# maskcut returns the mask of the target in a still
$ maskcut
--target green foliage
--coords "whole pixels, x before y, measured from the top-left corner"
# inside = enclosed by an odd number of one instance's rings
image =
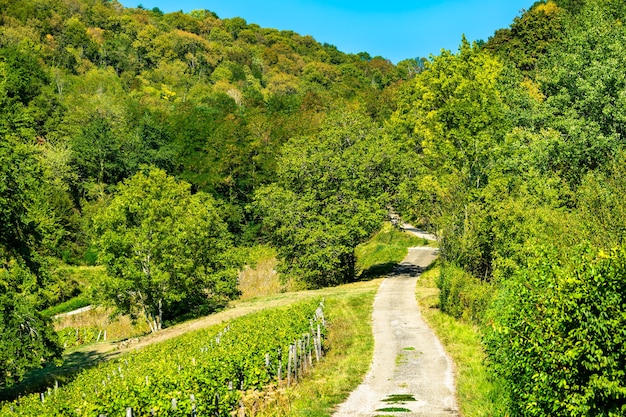
[[[85,307],[91,304],[91,300],[87,297],[83,295],[79,295],[61,303],[53,306],[41,311],[41,314],[47,317],[52,317],[58,314],[66,313],[80,308]]]
[[[565,24],[565,6],[551,1],[537,2],[527,11],[520,16],[515,18],[509,29],[498,29],[483,47],[493,52],[525,73],[529,74],[537,69],[538,63],[552,47],[564,38],[563,31]]]
[[[599,6],[589,1],[583,12],[573,19],[567,27],[563,41],[554,46],[549,57],[542,66],[538,79],[541,83],[549,119],[548,123],[564,136],[551,150],[551,165],[575,187],[586,172],[599,168],[609,161],[614,154],[626,132],[625,117],[622,111],[623,91],[626,84],[626,79],[620,69],[624,64],[624,48],[626,44],[626,31],[620,21],[625,15],[614,16],[609,8]]]
[[[379,276],[391,272],[396,265],[402,261],[406,255],[408,247],[422,246],[428,243],[427,241],[394,228],[390,223],[385,223],[381,229],[368,241],[356,247],[357,269],[360,273],[360,278],[365,278],[375,276]]]
[[[39,181],[41,173],[33,148],[4,138],[0,138],[0,220],[2,224],[0,231],[0,382],[4,387],[20,380],[28,369],[40,367],[48,361],[59,357],[60,351],[50,321],[38,314],[35,307],[46,302],[40,297],[45,290],[47,277],[42,266],[42,259],[36,251],[41,248],[41,229],[33,209],[36,205],[37,193],[41,188]]]
[[[442,236],[441,251],[443,257],[459,264],[478,276],[487,277],[491,271],[491,256],[489,227],[491,219],[483,197],[491,173],[506,154],[506,134],[512,120],[508,97],[503,92],[508,77],[501,62],[478,47],[463,40],[458,55],[445,51],[426,65],[426,69],[409,82],[398,97],[398,108],[391,118],[388,129],[402,144],[403,149],[416,154],[416,160],[410,164],[398,194],[399,210],[409,219],[424,225]]]
[[[18,403],[4,404],[0,412],[7,416],[81,416],[107,414],[123,414],[127,407],[132,407],[134,414],[143,415],[153,412],[170,415],[189,415],[193,404],[199,415],[228,415],[237,409],[244,391],[261,389],[276,380],[279,370],[286,379],[288,346],[311,331],[311,325],[317,331],[316,311],[320,300],[295,304],[291,307],[260,312],[205,330],[197,331],[133,352],[84,372],[66,386],[56,390],[42,402],[38,394],[21,398]],[[176,399],[176,411],[172,411],[172,399]],[[266,363],[266,353],[269,357],[269,367]]]
[[[410,89],[409,93],[402,97],[391,123],[406,125],[408,132],[415,141],[413,147],[423,155],[424,165],[429,168],[436,169],[443,174],[461,176],[471,187],[479,187],[484,183],[486,173],[496,156],[492,152],[494,147],[501,142],[507,126],[505,116],[506,106],[499,91],[499,82],[502,72],[502,63],[463,40],[459,53],[455,54],[446,51],[427,64],[427,69],[409,83]]]
[[[276,159],[281,145],[293,136],[314,134],[325,111],[346,106],[365,107],[377,118],[391,107],[383,92],[401,77],[393,65],[380,57],[363,61],[357,55],[345,55],[330,45],[321,45],[309,36],[259,27],[240,18],[220,19],[210,11],[164,13],[157,9],[127,9],[114,2],[83,0],[71,2],[17,0],[0,7],[0,102],[4,111],[0,117],[0,131],[28,143],[36,143],[47,150],[43,163],[56,175],[43,193],[45,204],[55,205],[55,220],[62,226],[47,243],[49,253],[70,262],[81,262],[89,245],[81,217],[86,207],[111,192],[115,184],[135,174],[143,163],[156,166],[225,202],[230,230],[239,234],[255,227],[253,214],[245,209],[256,189],[276,179]]]
[[[209,195],[201,193],[191,194],[189,185],[175,180],[160,169],[152,169],[145,173],[140,172],[120,185],[110,204],[94,218],[94,226],[100,255],[99,262],[107,267],[108,278],[101,283],[103,296],[125,313],[144,315],[153,331],[160,329],[164,318],[172,317],[172,310],[179,309],[188,312],[201,305],[222,302],[236,295],[236,264],[230,252],[231,238],[215,207],[213,199]]]
[[[623,405],[626,394],[624,367],[626,356],[623,328],[626,324],[623,308],[625,291],[623,278],[625,271],[626,252],[621,248],[607,253],[582,247],[568,254],[571,261],[565,264],[554,252],[538,253],[536,259],[530,259],[526,268],[508,280],[501,292],[490,316],[491,324],[486,339],[486,344],[494,370],[506,380],[516,415],[533,416],[547,415],[562,416],[580,415],[611,416],[623,415],[626,410]]]
[[[0,272],[0,387],[7,387],[22,379],[27,370],[42,367],[46,362],[60,358],[61,350],[58,344],[57,337],[52,327],[49,319],[36,312],[34,305],[25,295],[15,290],[15,283],[24,282],[30,280],[31,272],[14,261],[7,263],[3,262]]]
[[[437,293],[436,283],[439,279],[440,267],[436,264],[431,268],[422,274],[417,283],[417,301],[420,306],[423,317],[440,339],[446,351],[454,362],[456,367],[455,377],[458,401],[460,412],[465,416],[488,417],[509,415],[507,393],[503,384],[487,366],[485,349],[482,340],[481,328],[464,320],[457,320],[447,314],[442,313],[438,306],[440,294]]]
[[[268,229],[270,238],[277,247],[285,270],[305,283],[315,287],[345,283],[355,279],[355,247],[369,237],[380,225],[384,216],[383,205],[385,201],[384,187],[379,182],[384,178],[392,151],[374,133],[374,126],[362,116],[354,113],[344,112],[329,117],[318,136],[295,138],[285,145],[279,163],[279,180],[277,184],[263,188],[257,192],[256,203],[263,217],[264,226]]]
[[[440,289],[439,302],[440,309],[445,313],[469,323],[480,324],[491,301],[493,294],[493,288],[491,284],[482,283],[476,278],[462,269],[451,264],[447,264],[442,267],[437,285]]]
[[[617,247],[623,247],[626,228],[626,216],[624,203],[626,196],[625,165],[624,161],[626,157],[621,151],[612,163],[608,164],[605,171],[589,173],[584,177],[581,185],[577,190],[576,200],[578,220],[583,236],[596,247],[608,250]]]
[[[42,88],[49,81],[46,74],[32,52],[22,51],[15,47],[7,47],[0,50],[0,96],[2,100],[3,107],[9,109],[13,105],[21,105],[26,106],[39,94]]]
[[[37,178],[42,174],[35,158],[34,148],[0,137],[0,175],[2,179],[0,183],[0,218],[3,226],[0,230],[0,255],[3,260],[8,257],[19,257],[29,264],[33,269],[37,268],[34,257],[33,250],[38,238],[37,224],[33,220],[27,208],[33,205],[33,200],[38,189]]]

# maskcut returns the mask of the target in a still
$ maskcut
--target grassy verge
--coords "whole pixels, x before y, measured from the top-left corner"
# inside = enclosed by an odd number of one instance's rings
[[[87,297],[83,295],[79,295],[64,302],[48,308],[40,312],[47,317],[52,317],[58,314],[66,313],[80,308],[85,307],[91,304],[91,300]]]
[[[325,357],[306,378],[294,386],[271,393],[271,400],[260,406],[256,411],[256,416],[302,416],[313,417],[330,416],[336,406],[345,400],[348,396],[361,382],[369,368],[373,352],[373,337],[371,329],[371,318],[373,301],[380,279],[366,283],[357,284],[358,291],[344,290],[352,286],[337,287],[338,292],[328,291],[325,303],[329,314],[329,332],[326,340],[328,351]]]
[[[439,291],[435,283],[439,273],[439,267],[435,266],[423,274],[417,284],[416,294],[423,316],[442,342],[446,350],[456,364],[457,392],[461,415],[474,417],[501,416],[505,415],[505,397],[497,382],[493,380],[485,364],[485,354],[482,346],[479,332],[476,327],[459,321],[441,312],[438,307],[439,301]]]
[[[385,275],[393,271],[394,267],[403,260],[407,253],[407,248],[415,246],[425,246],[430,243],[426,240],[409,234],[395,228],[390,223],[386,223],[381,230],[377,233],[367,242],[360,245],[356,248],[357,264],[357,270],[361,271],[360,278],[365,279]]]

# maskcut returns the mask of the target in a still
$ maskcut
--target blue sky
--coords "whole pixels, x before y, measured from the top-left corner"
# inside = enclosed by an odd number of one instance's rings
[[[166,12],[182,10],[186,12],[196,9],[207,9],[217,13],[220,18],[242,17],[249,23],[255,23],[263,27],[291,30],[303,35],[310,35],[320,42],[325,42],[335,45],[342,51],[350,53],[365,51],[374,56],[380,55],[396,63],[402,59],[437,55],[442,48],[457,51],[463,33],[471,41],[481,39],[486,40],[499,28],[508,27],[521,10],[529,8],[536,0],[384,0],[380,1],[350,0],[275,0],[271,1],[249,0],[119,0],[125,7],[135,7],[140,4],[147,9],[157,7]]]

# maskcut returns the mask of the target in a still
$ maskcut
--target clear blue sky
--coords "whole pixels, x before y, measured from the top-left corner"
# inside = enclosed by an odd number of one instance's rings
[[[135,7],[140,4],[147,9],[157,7],[166,12],[181,11],[188,12],[195,9],[207,9],[216,13],[221,18],[242,17],[249,23],[255,23],[263,27],[292,30],[302,35],[312,35],[317,41],[333,44],[343,52],[354,53],[365,51],[374,56],[380,55],[396,63],[402,59],[419,57],[439,54],[442,48],[457,51],[463,33],[470,41],[482,39],[486,41],[497,29],[507,27],[523,8],[529,8],[536,0],[380,0],[376,1],[354,0],[272,0],[268,1],[256,0],[119,0],[125,7]]]

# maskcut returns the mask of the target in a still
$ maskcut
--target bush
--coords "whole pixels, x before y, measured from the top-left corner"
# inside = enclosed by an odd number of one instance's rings
[[[494,370],[505,380],[512,399],[513,415],[529,416],[622,416],[626,414],[626,306],[626,250],[621,248],[608,254],[585,247],[577,249],[566,262],[562,262],[556,251],[547,251],[533,258],[532,262],[505,283],[488,315],[491,320],[485,336],[486,347]]]
[[[493,291],[493,284],[482,282],[458,266],[451,264],[446,264],[442,267],[438,283],[440,290],[440,307],[442,311],[458,319],[477,324],[481,323],[491,300]]]

